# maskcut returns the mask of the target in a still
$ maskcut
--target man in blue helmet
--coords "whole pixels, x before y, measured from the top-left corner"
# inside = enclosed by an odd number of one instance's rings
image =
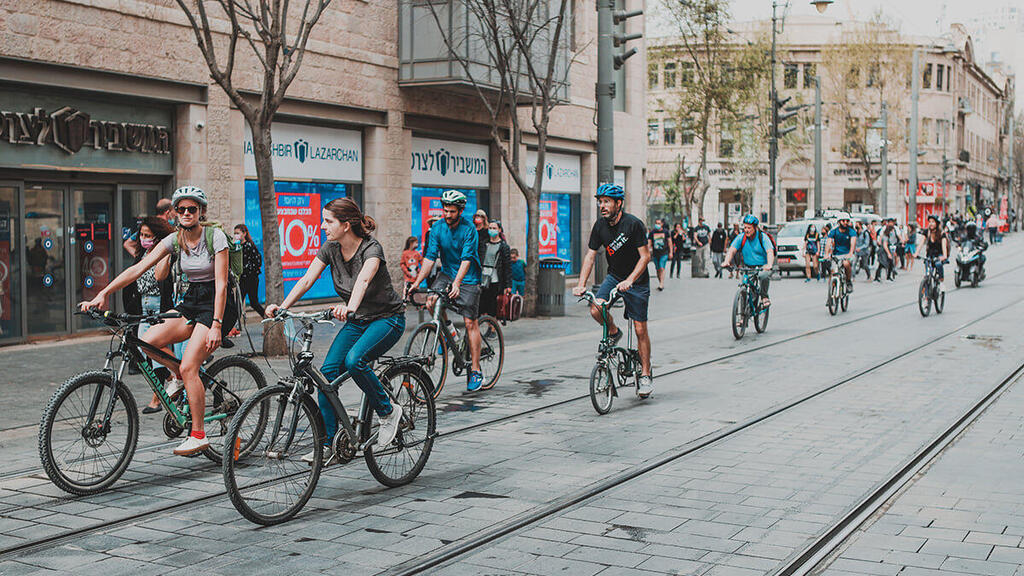
[[[723,267],[727,269],[738,251],[741,255],[742,263],[746,266],[763,268],[758,274],[761,286],[762,307],[771,306],[768,294],[771,276],[775,258],[774,245],[772,239],[759,229],[759,220],[752,214],[748,214],[743,219],[743,233],[734,239],[725,257]]]
[[[650,293],[648,265],[651,260],[645,227],[639,219],[623,211],[624,193],[622,187],[615,184],[606,183],[600,185],[595,195],[602,217],[597,220],[592,229],[587,253],[584,258],[577,286],[572,291],[578,297],[584,293],[599,249],[604,247],[608,265],[608,272],[596,295],[599,300],[608,300],[613,287],[622,295],[625,306],[626,318],[632,321],[637,338],[642,374],[639,380],[637,393],[644,399],[654,392],[651,374],[651,345],[647,325]],[[613,318],[609,315],[607,320],[609,336],[616,342],[621,338],[623,331],[615,326]],[[591,314],[599,324],[603,322],[600,309],[592,305]]]

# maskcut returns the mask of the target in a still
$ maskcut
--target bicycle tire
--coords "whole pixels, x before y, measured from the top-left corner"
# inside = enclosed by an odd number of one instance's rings
[[[754,326],[757,333],[764,333],[767,327],[770,310],[770,307],[766,308],[763,308],[759,313],[754,316]]]
[[[918,301],[919,311],[923,317],[927,317],[930,313],[931,307],[931,288],[929,278],[930,277],[926,276],[921,281],[918,292]]]
[[[735,339],[739,340],[743,338],[746,328],[746,305],[747,299],[746,288],[742,288],[737,291],[732,309],[732,331]]]
[[[592,370],[589,387],[590,391],[590,398],[595,411],[600,415],[605,415],[610,411],[614,398],[615,393],[614,388],[614,377],[611,371],[607,365],[602,363],[597,363]]]
[[[224,442],[224,452],[231,451],[242,433],[259,427],[245,425],[248,417],[256,409],[268,415],[269,430],[263,426],[259,435],[249,442],[254,448],[247,454],[240,454],[238,459],[224,458],[222,464],[223,478],[228,496],[236,510],[250,522],[267,526],[279,524],[292,518],[305,506],[315,489],[323,467],[325,435],[318,407],[308,395],[303,394],[291,400],[292,386],[276,385],[264,388],[244,402],[233,418]],[[261,506],[264,501],[259,491],[269,488],[271,496],[283,495],[283,491],[276,489],[283,484],[287,487],[290,481],[300,489],[288,502]],[[292,431],[301,435],[300,442],[287,451],[275,450],[282,447],[277,441]],[[312,463],[303,462],[301,458],[308,450],[314,454]],[[277,479],[267,478],[268,472],[281,472]],[[305,417],[305,423],[299,421],[299,417]]]
[[[438,334],[438,341],[439,351],[427,351],[428,344],[434,340],[434,334],[437,330],[437,326],[431,322],[425,322],[416,327],[406,343],[404,350],[404,356],[421,356],[427,359],[424,371],[429,375],[434,388],[432,397],[436,400],[439,396],[446,382],[449,370],[448,363],[448,347],[446,339]]]
[[[940,290],[937,285],[934,289],[933,307],[936,313],[940,314],[944,311],[945,291]]]
[[[838,282],[834,277],[829,280],[829,293],[827,299],[826,305],[830,315],[834,316],[837,314],[839,306],[837,293],[838,291]]]
[[[841,286],[842,296],[839,302],[842,313],[848,311],[849,301],[849,293],[847,288]],[[840,280],[840,282],[845,282],[845,280]]]
[[[207,423],[204,427],[208,438],[210,438],[210,447],[203,451],[203,455],[218,465],[222,463],[221,439],[225,437],[232,418],[243,402],[267,386],[264,374],[254,362],[247,358],[239,355],[233,355],[217,359],[206,371],[211,379],[215,379],[227,370],[233,368],[238,368],[250,378],[254,386],[243,386],[229,382],[224,377],[218,380],[238,397],[225,397],[218,394],[214,389],[207,392],[207,412],[211,413],[211,391],[215,402],[221,404],[212,414],[228,414],[225,418]],[[248,452],[252,445],[240,447],[242,452]]]
[[[112,447],[120,452],[110,452],[107,456],[116,456],[108,470],[102,472],[94,466],[92,474],[70,471],[62,456],[70,453],[70,449],[55,449],[54,443],[55,425],[67,429],[72,440],[77,436],[84,443],[77,461],[86,464],[106,464],[108,460],[99,456],[98,449],[108,444],[110,432],[104,433],[98,444],[92,445],[81,435],[90,423],[85,421],[88,410],[85,403],[94,397],[95,389],[79,395],[78,405],[87,412],[78,417],[59,415],[61,407],[76,393],[92,385],[110,388],[113,378],[111,372],[93,371],[71,377],[53,394],[42,414],[38,439],[38,448],[43,469],[55,486],[68,493],[81,496],[95,494],[107,489],[120,478],[127,468],[135,452],[139,433],[139,417],[136,402],[131,392],[123,382],[118,381],[114,387],[115,401],[111,424],[113,430],[115,417],[126,430],[123,443],[115,442]],[[98,410],[99,415],[104,414],[108,397],[106,393],[101,395],[101,405]],[[92,450],[92,454],[87,455],[88,448]],[[123,409],[123,417],[117,417]]]
[[[962,275],[959,269],[959,267],[954,273],[954,283],[956,288],[960,288],[962,283]]]
[[[980,275],[977,269],[973,269],[971,276],[971,287],[976,288],[980,281]]]
[[[479,324],[482,343],[481,352],[481,369],[485,378],[480,390],[488,390],[494,387],[502,372],[505,352],[504,339],[500,324],[495,318],[486,315],[479,318]],[[496,362],[491,362],[495,358],[494,351],[496,350]],[[487,354],[490,349],[491,355]]]
[[[393,488],[410,483],[419,475],[429,458],[436,433],[436,410],[433,397],[427,392],[431,389],[430,377],[418,363],[410,361],[388,367],[381,375],[382,384],[391,386],[393,397],[403,408],[402,423],[394,440],[389,446],[378,451],[375,446],[368,446],[364,451],[365,462],[373,477],[382,485]],[[410,460],[413,464],[398,476],[386,470],[388,462],[396,462],[396,466]],[[362,416],[364,424],[373,422],[373,411],[368,402],[365,402]],[[372,426],[363,424],[361,442],[367,441],[372,435]],[[412,454],[413,449],[418,449],[418,454]],[[412,434],[418,430],[423,430],[418,434]]]

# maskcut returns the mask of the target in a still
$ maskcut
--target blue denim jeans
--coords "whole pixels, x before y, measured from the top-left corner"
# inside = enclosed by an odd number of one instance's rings
[[[379,416],[385,416],[393,412],[390,400],[381,383],[371,368],[372,362],[391,348],[401,338],[405,328],[405,314],[397,314],[393,316],[369,322],[348,321],[337,334],[326,356],[321,372],[331,382],[346,370],[365,395],[370,405]],[[323,393],[319,391],[318,396],[320,410],[329,442],[337,431],[336,415],[332,405]]]

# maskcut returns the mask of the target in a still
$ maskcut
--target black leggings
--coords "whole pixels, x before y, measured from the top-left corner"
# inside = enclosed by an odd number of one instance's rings
[[[671,260],[670,269],[670,277],[679,277],[681,273],[682,265],[682,257],[676,257]]]
[[[258,294],[258,276],[256,277],[241,277],[239,284],[242,296],[242,304],[248,296],[250,306],[262,317],[265,316],[265,308],[259,303]]]

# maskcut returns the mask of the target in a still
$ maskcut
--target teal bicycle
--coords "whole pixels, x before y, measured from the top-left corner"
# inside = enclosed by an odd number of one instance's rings
[[[762,269],[758,267],[736,267],[737,271],[743,276],[734,299],[731,322],[733,335],[736,340],[742,339],[745,333],[748,322],[752,319],[757,333],[762,333],[766,330],[770,309],[762,305],[762,301],[760,293],[760,281],[758,276]]]
[[[599,302],[595,295],[588,290],[579,297],[579,301],[598,307],[602,316],[602,337],[598,350],[597,360],[590,376],[590,396],[594,409],[601,415],[607,414],[610,410],[618,388],[632,386],[637,392],[637,397],[643,399],[647,397],[639,394],[639,380],[641,376],[641,362],[638,349],[633,346],[633,323],[627,320],[628,327],[619,330],[627,329],[627,342],[625,347],[616,346],[614,339],[610,337],[608,329],[608,319],[611,309],[616,307],[623,296],[613,288],[608,300]]]
[[[103,323],[113,333],[111,349],[101,370],[85,372],[70,378],[53,394],[42,415],[38,437],[38,449],[44,472],[58,488],[75,495],[95,494],[111,486],[126,470],[136,450],[140,424],[137,403],[132,393],[122,379],[126,367],[133,366],[139,370],[156,395],[165,412],[163,431],[169,439],[191,430],[191,418],[186,394],[182,391],[173,398],[167,395],[163,379],[159,377],[145,351],[177,366],[181,361],[135,336],[130,329],[142,323],[157,324],[180,315],[175,312],[145,315],[131,315],[91,310],[78,313]],[[223,456],[221,448],[231,418],[246,399],[267,385],[263,373],[251,360],[241,356],[227,356],[200,368],[200,377],[206,390],[207,408],[204,420],[211,444],[202,454],[219,464]],[[249,450],[251,442],[240,448],[244,452]]]

